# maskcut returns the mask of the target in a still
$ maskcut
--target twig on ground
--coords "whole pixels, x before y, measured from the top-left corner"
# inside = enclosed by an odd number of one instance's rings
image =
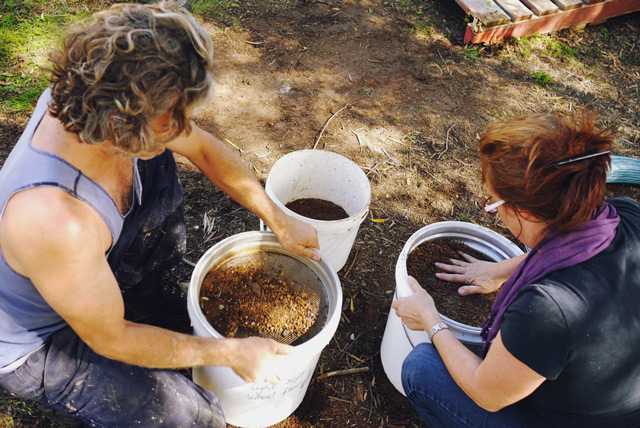
[[[362,149],[363,144],[359,135],[359,134],[352,130],[353,134],[354,133],[359,144],[359,147]]]
[[[196,264],[192,262],[184,257],[182,258],[182,262],[194,268],[196,267]]]
[[[455,125],[456,124],[452,124],[448,129],[446,134],[445,147],[443,151],[438,154],[438,159],[440,159],[443,154],[448,151],[449,143],[449,135],[451,130]]]
[[[329,397],[330,400],[338,401],[350,404],[352,404],[352,402],[338,397],[330,396]]]
[[[324,131],[328,125],[331,120],[343,110],[350,106],[347,104],[341,108],[333,114],[329,118],[325,123],[320,132],[316,138],[313,147],[315,150],[321,138]]]
[[[383,152],[392,162],[392,163],[396,165],[396,166],[403,167],[403,165],[394,157],[390,154],[383,148],[381,149]]]
[[[370,173],[374,171],[379,172],[377,169],[377,167],[381,164],[386,163],[384,162],[377,162],[373,167],[369,168],[369,171],[366,175],[368,176]],[[364,169],[366,169],[365,167]]]
[[[328,377],[348,375],[355,374],[364,373],[369,371],[369,367],[360,367],[358,368],[346,369],[342,370],[338,370],[326,373],[321,375],[317,377],[317,380],[321,380]]]
[[[361,335],[361,333],[360,333],[349,343],[345,345],[345,346],[341,351],[336,358],[336,360],[339,360],[342,356],[344,354],[352,355],[347,352],[348,349],[354,344],[355,344]],[[363,363],[365,362],[361,360]]]
[[[470,167],[474,167],[475,165],[470,164],[463,161],[454,157],[453,159],[462,164],[465,166]]]
[[[367,420],[368,423],[370,423],[374,405],[374,394],[373,390],[372,383],[370,380],[368,383],[370,394],[370,401],[369,412]]]
[[[243,150],[231,141],[229,139],[225,139],[225,141],[236,149],[241,153],[243,152]]]
[[[358,254],[358,248],[356,248],[356,251],[353,259],[352,262],[347,270],[343,276],[346,277],[352,268],[357,258]]]
[[[362,363],[365,363],[365,361],[359,357],[348,352],[345,352],[346,355]]]

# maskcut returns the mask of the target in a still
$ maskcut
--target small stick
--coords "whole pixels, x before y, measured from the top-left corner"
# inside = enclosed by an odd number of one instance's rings
[[[323,374],[317,377],[317,380],[321,380],[325,378],[336,376],[348,375],[355,374],[364,373],[369,371],[369,367],[361,367],[357,368],[354,368],[334,371]]]
[[[358,254],[358,248],[356,248],[356,251],[353,260],[351,264],[344,275],[345,276],[347,276],[352,268],[357,258]]]
[[[445,147],[443,151],[441,151],[438,155],[438,159],[440,159],[443,154],[448,150],[449,144],[449,134],[451,130],[455,125],[456,124],[452,124],[448,129],[446,135]]]
[[[338,397],[330,396],[329,395],[329,399],[332,400],[343,402],[348,404],[352,404],[352,402]]]
[[[183,262],[188,265],[194,268],[196,267],[196,264],[190,261],[184,257],[182,258],[182,262]]]
[[[235,148],[241,153],[243,152],[243,150],[231,141],[228,139],[226,139],[224,140]]]
[[[323,127],[320,132],[316,138],[315,143],[314,141],[313,149],[317,149],[316,148],[320,139],[321,138],[324,131],[332,119],[343,110],[349,106],[348,104],[341,108],[330,117],[329,118],[325,123]]]
[[[359,144],[359,147],[362,148],[363,144],[360,137],[358,133],[352,130],[353,134],[354,133]]]

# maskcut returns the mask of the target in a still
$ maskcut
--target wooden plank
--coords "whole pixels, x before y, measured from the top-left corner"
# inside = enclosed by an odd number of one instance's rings
[[[584,0],[584,3],[588,5],[589,5],[602,2],[606,0]]]
[[[550,15],[543,16],[523,21],[487,28],[479,32],[474,31],[472,24],[468,24],[465,36],[464,43],[489,43],[506,38],[517,36],[521,37],[538,33],[546,33],[569,27],[598,22],[602,22],[610,18],[629,13],[640,11],[640,0],[606,0],[606,1]]]
[[[562,10],[569,10],[581,7],[585,4],[582,0],[553,0],[554,3]]]
[[[523,3],[537,15],[540,16],[546,15],[558,12],[559,8],[550,0],[522,0]]]
[[[529,19],[533,16],[533,12],[530,10],[522,3],[518,0],[495,0],[498,5],[508,14],[513,22],[516,22],[522,20]],[[575,0],[581,2],[582,4],[582,0]]]
[[[478,19],[483,26],[493,26],[511,22],[510,17],[492,0],[456,0],[457,3],[464,9],[466,13]]]

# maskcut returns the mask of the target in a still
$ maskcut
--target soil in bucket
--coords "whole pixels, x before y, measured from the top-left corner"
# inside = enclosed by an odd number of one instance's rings
[[[314,335],[316,322],[322,322],[322,312],[327,309],[322,307],[322,299],[312,290],[296,287],[284,271],[278,272],[263,269],[259,263],[252,265],[237,265],[231,268],[215,267],[208,272],[203,281],[200,293],[200,306],[204,315],[213,328],[225,337],[245,337],[256,336],[270,338],[282,343],[296,345],[304,342]]]
[[[439,271],[435,266],[435,262],[449,263],[450,259],[462,259],[457,251],[461,251],[479,260],[491,261],[487,256],[471,248],[462,242],[449,238],[442,238],[427,241],[417,246],[407,257],[407,270],[409,275],[413,276],[432,297],[439,312],[446,317],[466,325],[477,327],[481,327],[490,314],[491,308],[498,292],[486,294],[477,294],[465,296],[459,296],[457,291],[461,284],[437,279],[434,274]]]
[[[331,221],[347,219],[349,216],[345,210],[340,206],[330,201],[313,198],[302,198],[289,202],[284,206],[290,210],[301,216],[317,220]]]

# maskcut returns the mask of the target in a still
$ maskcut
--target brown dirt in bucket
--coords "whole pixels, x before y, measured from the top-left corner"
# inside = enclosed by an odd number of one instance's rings
[[[304,217],[319,220],[332,221],[346,219],[350,217],[345,210],[340,206],[330,201],[313,198],[302,198],[290,202],[285,205],[290,210]]]
[[[300,291],[289,282],[284,271],[274,273],[263,270],[257,264],[253,266],[237,266],[229,269],[215,267],[208,272],[203,281],[200,294],[200,306],[205,316],[214,329],[226,337],[247,337],[254,336],[267,337],[286,344],[296,344],[296,340],[309,331],[316,321],[320,310],[317,295]]]
[[[457,251],[461,251],[478,259],[490,261],[486,256],[463,243],[449,238],[426,241],[414,249],[407,258],[407,270],[433,298],[437,309],[442,315],[466,325],[477,327],[481,327],[490,313],[492,305],[498,292],[465,296],[459,296],[457,291],[461,284],[436,279],[435,274],[438,270],[435,266],[435,262],[441,262],[448,263],[450,259],[461,259]]]

